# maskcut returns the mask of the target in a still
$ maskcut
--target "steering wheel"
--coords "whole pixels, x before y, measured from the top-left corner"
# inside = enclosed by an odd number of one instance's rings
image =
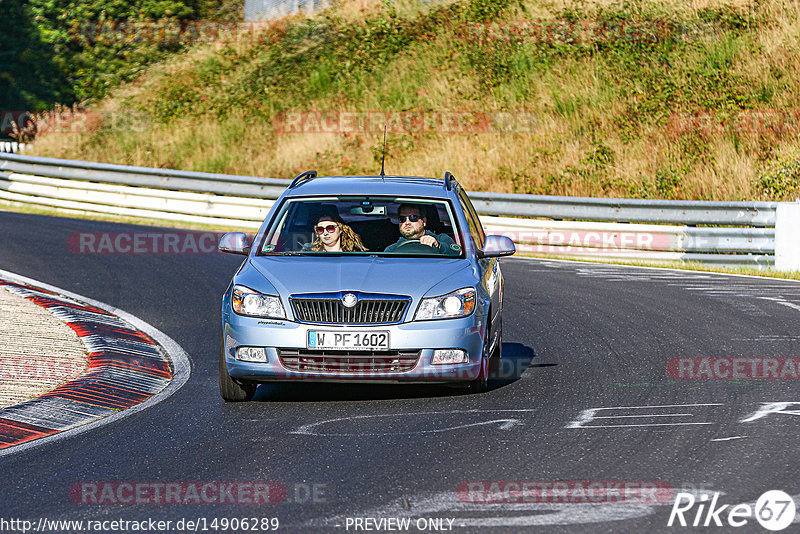
[[[438,253],[438,248],[428,246],[421,243],[419,239],[412,239],[404,242],[397,246],[396,251],[401,253],[401,248],[403,253],[421,253],[434,254]]]

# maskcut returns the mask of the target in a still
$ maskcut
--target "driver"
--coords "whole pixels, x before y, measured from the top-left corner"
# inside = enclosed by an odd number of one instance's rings
[[[438,235],[426,229],[427,222],[418,205],[410,204],[401,204],[398,211],[400,237],[398,241],[385,248],[384,252],[403,252],[400,248],[406,243],[418,241],[422,245],[433,248],[432,253],[437,253],[449,256],[459,256],[461,248],[447,234]]]

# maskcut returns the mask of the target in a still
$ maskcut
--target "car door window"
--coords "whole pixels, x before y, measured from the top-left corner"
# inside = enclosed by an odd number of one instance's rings
[[[485,239],[485,233],[471,203],[462,190],[460,190],[458,195],[469,229],[471,235],[477,247],[481,249],[484,245]]]

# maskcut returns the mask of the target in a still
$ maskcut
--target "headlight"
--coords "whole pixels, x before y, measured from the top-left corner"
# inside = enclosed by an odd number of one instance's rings
[[[275,296],[263,295],[244,286],[237,285],[233,287],[232,296],[232,306],[235,312],[242,315],[282,319],[286,318],[282,304],[279,297]]]
[[[467,316],[473,312],[475,306],[476,296],[476,292],[474,288],[464,288],[442,296],[423,299],[415,315],[415,320],[443,319]]]

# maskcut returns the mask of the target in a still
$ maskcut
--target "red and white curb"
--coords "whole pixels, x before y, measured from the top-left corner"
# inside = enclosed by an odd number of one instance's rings
[[[0,410],[0,456],[16,452],[54,440],[63,438],[107,424],[154,405],[176,392],[188,379],[191,367],[188,355],[177,343],[154,327],[123,311],[103,303],[0,269],[0,285],[13,292],[49,310],[76,333],[88,352],[89,368],[84,374],[38,397]]]

